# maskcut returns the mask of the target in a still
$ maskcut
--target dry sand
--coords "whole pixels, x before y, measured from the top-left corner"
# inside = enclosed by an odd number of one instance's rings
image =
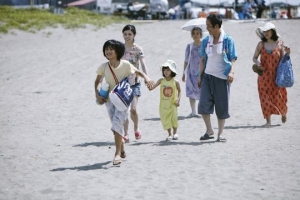
[[[102,45],[108,38],[123,41],[121,30],[125,24],[112,25],[97,31],[90,27],[78,30],[48,29],[35,34],[14,31],[16,34],[0,35],[0,159],[0,200],[20,199],[33,200],[49,199],[62,200],[68,199],[77,200],[105,200],[122,199],[126,200],[181,199],[200,199],[215,200],[222,199],[247,200],[266,199],[275,200],[300,199],[300,143],[299,124],[300,74],[298,65],[300,61],[299,34],[300,20],[281,20],[273,21],[286,44],[291,46],[292,51],[291,55],[296,81],[294,86],[288,89],[288,106],[287,123],[281,124],[281,116],[272,116],[272,128],[260,128],[265,123],[260,107],[256,83],[257,75],[252,72],[252,55],[259,40],[253,31],[257,27],[263,25],[264,21],[246,22],[224,21],[224,29],[235,39],[238,55],[235,79],[231,88],[230,108],[231,118],[226,121],[224,133],[228,140],[225,144],[213,141],[200,142],[198,138],[206,132],[203,120],[198,118],[184,119],[190,112],[189,102],[185,95],[185,85],[181,81],[185,48],[192,40],[189,33],[181,31],[180,27],[187,21],[160,21],[144,23],[135,23],[137,30],[136,43],[143,47],[150,76],[155,81],[162,76],[158,66],[168,59],[174,59],[178,64],[183,97],[179,111],[179,140],[168,143],[164,141],[167,135],[160,124],[158,108],[159,100],[159,89],[149,92],[144,85],[139,103],[140,125],[143,136],[141,140],[135,141],[133,135],[133,125],[130,121],[130,143],[126,145],[127,157],[119,167],[113,167],[112,163],[115,147],[105,106],[95,104],[94,89],[95,72],[100,64],[106,61],[102,52]],[[217,132],[216,116],[212,115],[214,131]]]

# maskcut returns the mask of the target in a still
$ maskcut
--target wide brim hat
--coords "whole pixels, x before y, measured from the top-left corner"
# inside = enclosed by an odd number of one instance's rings
[[[266,22],[268,23],[265,23],[263,27],[258,27],[260,28],[255,29],[255,32],[258,37],[262,39],[263,37],[264,39],[264,35],[263,32],[266,31],[270,30],[274,30],[277,36],[279,37],[281,36],[277,33],[276,28],[274,24],[270,22]]]
[[[169,67],[170,70],[176,74],[177,74],[176,69],[177,65],[176,64],[173,60],[167,60],[166,62],[161,65],[160,66],[161,70],[163,67]]]

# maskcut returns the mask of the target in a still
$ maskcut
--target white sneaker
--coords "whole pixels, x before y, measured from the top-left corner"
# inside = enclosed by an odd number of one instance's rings
[[[173,139],[174,140],[178,140],[178,134],[174,134]]]
[[[172,140],[172,136],[168,136],[166,139],[167,142],[170,142]]]

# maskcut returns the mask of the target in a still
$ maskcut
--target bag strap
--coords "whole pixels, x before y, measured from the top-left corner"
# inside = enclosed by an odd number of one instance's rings
[[[111,67],[110,63],[108,61],[108,65],[111,72],[115,80],[116,84],[120,83],[119,82],[116,76]]]

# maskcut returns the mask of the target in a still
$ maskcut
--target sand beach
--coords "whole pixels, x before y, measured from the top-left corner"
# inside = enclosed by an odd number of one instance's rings
[[[155,81],[162,77],[159,65],[172,58],[177,64],[183,96],[178,112],[179,114],[178,141],[164,142],[168,132],[163,130],[159,117],[159,88],[151,92],[143,85],[138,107],[142,137],[138,142],[134,138],[132,121],[129,127],[131,142],[126,144],[127,157],[123,161],[120,167],[113,167],[112,162],[115,148],[106,107],[95,104],[94,83],[97,68],[106,60],[102,52],[102,45],[108,38],[123,41],[121,29],[127,24],[116,24],[97,30],[88,25],[85,29],[67,30],[60,28],[43,30],[35,34],[17,31],[12,34],[0,35],[0,200],[84,200],[112,200],[116,199],[129,200],[191,200],[195,199],[208,200],[296,200],[300,199],[300,136],[299,131],[300,107],[298,101],[300,97],[300,76],[299,65],[300,61],[299,34],[300,20],[277,20],[273,21],[285,44],[290,46],[295,80],[294,86],[288,89],[288,107],[287,122],[282,125],[280,116],[272,116],[272,128],[261,128],[265,122],[260,106],[257,88],[257,75],[252,70],[252,57],[259,39],[255,34],[254,29],[264,24],[266,20],[248,21],[223,20],[224,30],[234,38],[238,54],[234,81],[231,86],[230,107],[231,117],[226,121],[224,135],[227,139],[226,143],[213,140],[201,142],[199,138],[205,133],[205,125],[201,118],[185,118],[190,112],[189,100],[185,97],[185,85],[181,80],[186,45],[192,42],[190,33],[180,30],[186,20],[171,20],[167,21],[132,22],[137,28],[136,43],[143,48],[150,78]],[[215,132],[217,132],[217,119],[213,114],[212,121]]]

